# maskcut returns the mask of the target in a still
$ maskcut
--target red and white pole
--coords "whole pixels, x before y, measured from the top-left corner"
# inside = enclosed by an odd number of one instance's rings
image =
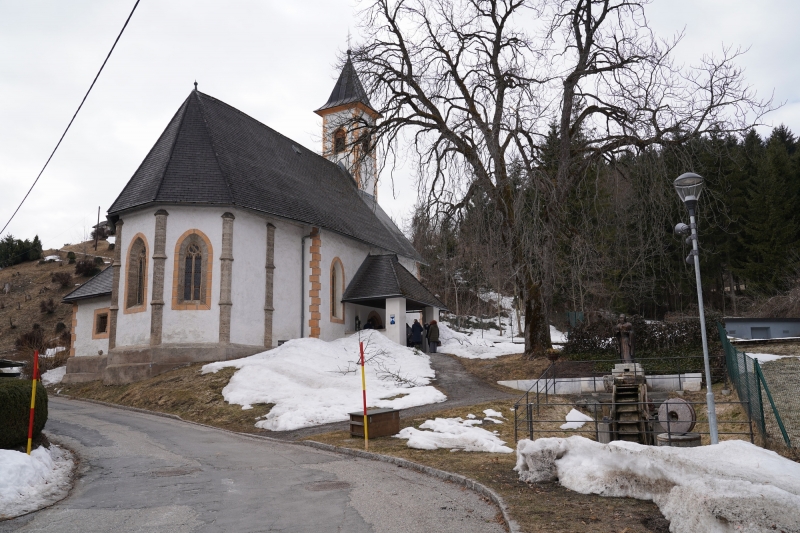
[[[368,427],[367,404],[366,392],[365,369],[365,364],[364,349],[363,342],[360,342],[360,354],[362,370],[362,383],[363,405],[363,421],[365,445],[365,450],[368,450]]]
[[[32,384],[32,392],[30,408],[30,413],[27,446],[27,454],[30,455],[31,451],[33,433],[36,390],[39,368],[38,361],[39,363],[39,352],[36,350],[33,357]]]

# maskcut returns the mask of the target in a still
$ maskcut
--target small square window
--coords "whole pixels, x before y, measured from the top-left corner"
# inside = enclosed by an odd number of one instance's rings
[[[107,333],[108,325],[108,314],[98,314],[96,319],[95,330],[95,334],[102,334]]]

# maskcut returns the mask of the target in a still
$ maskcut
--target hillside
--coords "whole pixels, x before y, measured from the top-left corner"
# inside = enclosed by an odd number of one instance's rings
[[[61,250],[44,250],[43,257],[58,255],[63,261],[31,261],[0,269],[0,358],[24,360],[30,357],[30,350],[17,351],[15,341],[20,335],[31,331],[35,323],[43,330],[45,340],[49,346],[69,346],[56,330],[58,322],[63,322],[68,333],[71,325],[72,306],[61,303],[62,298],[77,286],[86,282],[90,278],[75,276],[75,266],[67,263],[67,252],[74,251],[79,261],[86,252],[88,258],[103,257],[105,262],[110,262],[113,251],[108,250],[109,244],[103,240],[99,242],[97,253],[93,249],[93,241],[65,247]],[[63,288],[52,280],[52,274],[68,272],[73,278],[68,286]],[[41,302],[46,302],[52,298],[54,309],[53,313],[41,312]],[[7,283],[9,292],[4,291]]]

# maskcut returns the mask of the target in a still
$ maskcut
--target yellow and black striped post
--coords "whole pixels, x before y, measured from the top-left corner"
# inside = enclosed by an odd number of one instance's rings
[[[27,446],[27,453],[29,456],[31,452],[34,421],[35,402],[38,373],[39,370],[38,365],[39,353],[37,349],[34,353],[33,361],[32,380],[32,392],[30,408],[30,413]]]

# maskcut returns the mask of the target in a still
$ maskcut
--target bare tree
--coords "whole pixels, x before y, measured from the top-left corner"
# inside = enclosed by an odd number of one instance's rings
[[[613,161],[627,152],[682,142],[710,131],[741,132],[755,124],[771,105],[757,99],[733,63],[741,51],[725,48],[720,57],[703,56],[696,68],[681,68],[671,58],[681,36],[665,42],[656,38],[648,26],[643,1],[610,0],[373,0],[362,12],[363,45],[352,51],[352,58],[382,119],[377,125],[360,124],[371,129],[373,142],[387,155],[388,164],[410,144],[418,165],[418,185],[429,209],[445,217],[463,208],[482,190],[497,213],[504,247],[524,303],[526,353],[538,352],[550,346],[549,313],[553,299],[558,244],[566,238],[567,199],[592,165],[600,161]],[[542,161],[548,133],[555,137],[550,161]]]

